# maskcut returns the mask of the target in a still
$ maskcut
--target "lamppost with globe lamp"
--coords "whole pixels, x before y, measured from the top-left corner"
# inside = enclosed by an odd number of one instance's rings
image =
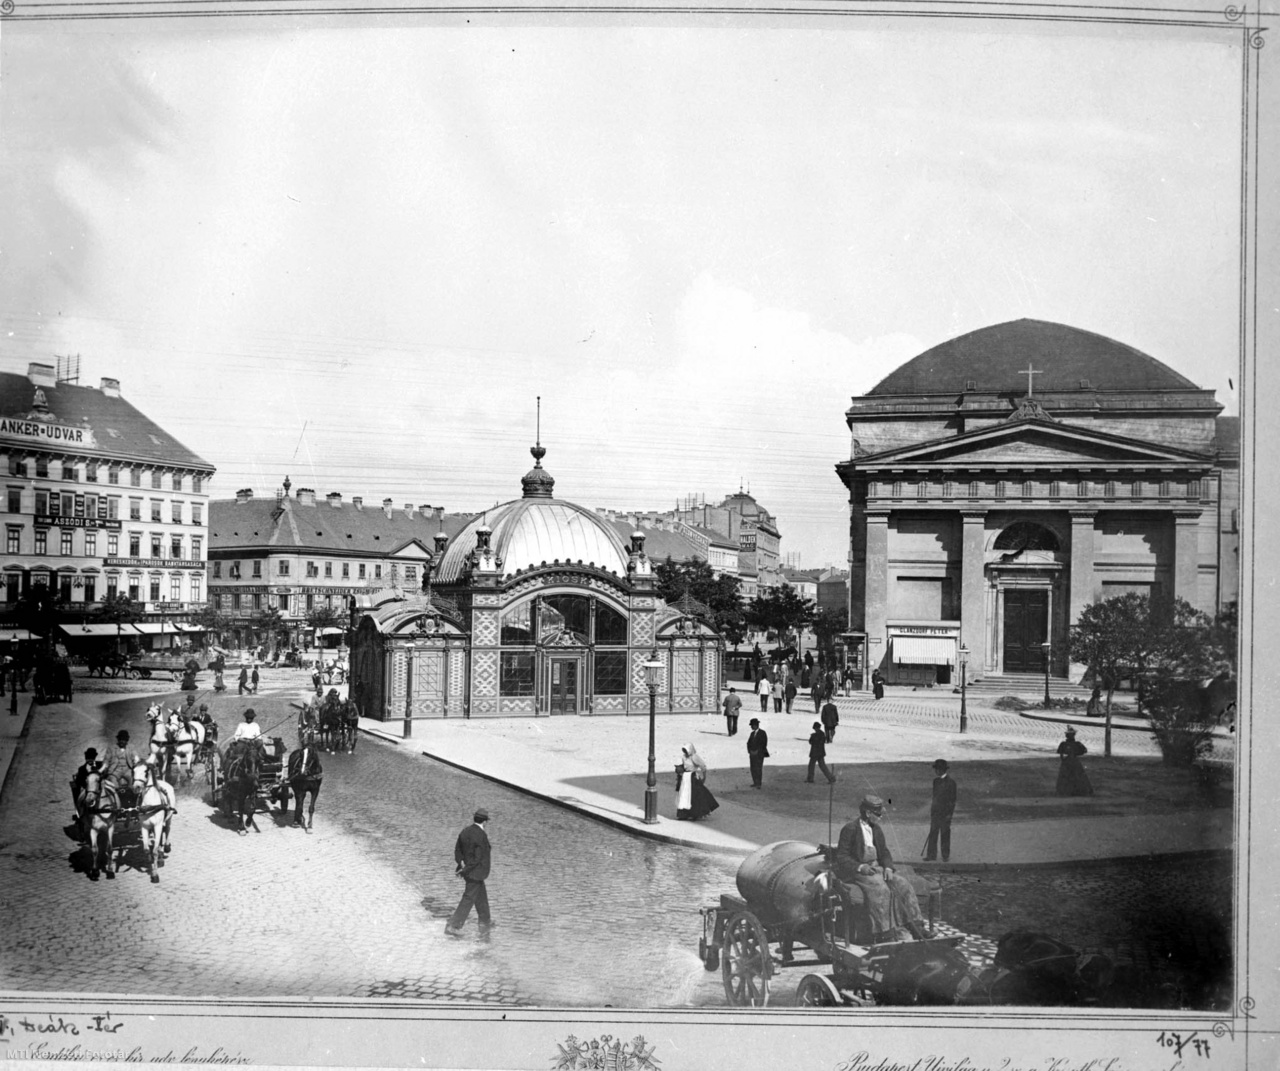
[[[656,719],[656,693],[663,665],[655,647],[648,658],[643,664],[644,679],[649,691],[649,734],[648,767],[646,782],[644,813],[644,822],[649,825],[658,823],[657,808],[656,743],[655,731]]]
[[[1045,641],[1040,644],[1044,658],[1045,684],[1043,706],[1048,709],[1051,705],[1049,676],[1050,670],[1050,658],[1051,642]]]
[[[963,734],[967,731],[967,662],[970,652],[963,644],[959,649],[961,681],[961,698],[959,732]]]

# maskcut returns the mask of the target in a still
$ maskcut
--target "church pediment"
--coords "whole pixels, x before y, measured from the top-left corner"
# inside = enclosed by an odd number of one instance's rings
[[[858,468],[932,465],[967,467],[1022,465],[1065,467],[1102,464],[1129,466],[1207,464],[1210,459],[1200,454],[1067,425],[1034,421],[1022,421],[986,428],[945,439],[937,439],[859,459]]]

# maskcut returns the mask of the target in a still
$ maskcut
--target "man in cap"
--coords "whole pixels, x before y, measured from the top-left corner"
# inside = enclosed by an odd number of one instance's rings
[[[730,686],[729,693],[723,700],[724,715],[726,719],[727,731],[728,736],[736,735],[741,705],[741,699],[736,692],[736,688]]]
[[[82,798],[86,789],[89,774],[98,770],[97,749],[90,747],[84,753],[84,763],[76,770],[72,783],[73,800],[75,808],[75,820],[80,833],[80,840],[87,840],[82,809]]]
[[[896,871],[880,824],[884,813],[884,802],[879,796],[869,795],[861,800],[859,817],[842,827],[834,859],[837,878],[842,882],[858,886],[862,891],[871,921],[874,942],[882,943],[896,940],[895,916],[900,916],[905,927],[916,940],[926,939],[922,916],[914,888],[909,881]],[[852,906],[846,900],[845,909],[852,916]]]
[[[821,769],[829,784],[835,782],[836,778],[825,762],[826,735],[821,722],[813,722],[813,731],[809,739],[810,747],[807,778],[806,783],[814,783],[814,771],[815,765]]]
[[[455,845],[456,872],[466,883],[462,898],[446,926],[445,933],[458,938],[474,905],[482,938],[496,925],[491,919],[485,883],[490,871],[491,847],[484,826],[491,819],[485,808],[478,808],[473,815],[473,823],[461,831]]]
[[[115,746],[108,749],[100,765],[103,778],[115,786],[123,807],[133,807],[133,770],[143,761],[137,751],[130,746],[130,734],[125,730],[121,730],[117,733]]]
[[[762,788],[762,776],[764,759],[769,757],[767,732],[760,727],[760,722],[758,718],[752,718],[749,723],[751,730],[748,738],[747,745],[753,788],[758,789]]]
[[[935,775],[932,787],[931,824],[926,844],[925,861],[936,861],[939,838],[941,842],[941,855],[943,863],[949,861],[952,817],[956,805],[957,789],[955,781],[948,776],[949,765],[946,760],[939,758],[932,764]]]

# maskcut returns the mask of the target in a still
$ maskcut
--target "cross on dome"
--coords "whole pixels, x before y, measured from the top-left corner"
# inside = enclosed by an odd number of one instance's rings
[[[1030,359],[1026,370],[1021,370],[1016,374],[1028,376],[1028,384],[1027,397],[1033,397],[1033,377],[1037,374],[1043,374],[1044,370],[1035,370]]]

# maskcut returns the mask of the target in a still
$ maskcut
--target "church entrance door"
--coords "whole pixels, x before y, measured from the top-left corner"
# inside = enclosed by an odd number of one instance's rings
[[[551,658],[550,663],[550,714],[577,714],[577,696],[578,660],[574,658]]]
[[[1044,672],[1044,657],[1041,644],[1048,639],[1048,590],[1042,590],[1009,588],[1004,592],[1003,647],[1003,670],[1007,673],[1030,672]]]

